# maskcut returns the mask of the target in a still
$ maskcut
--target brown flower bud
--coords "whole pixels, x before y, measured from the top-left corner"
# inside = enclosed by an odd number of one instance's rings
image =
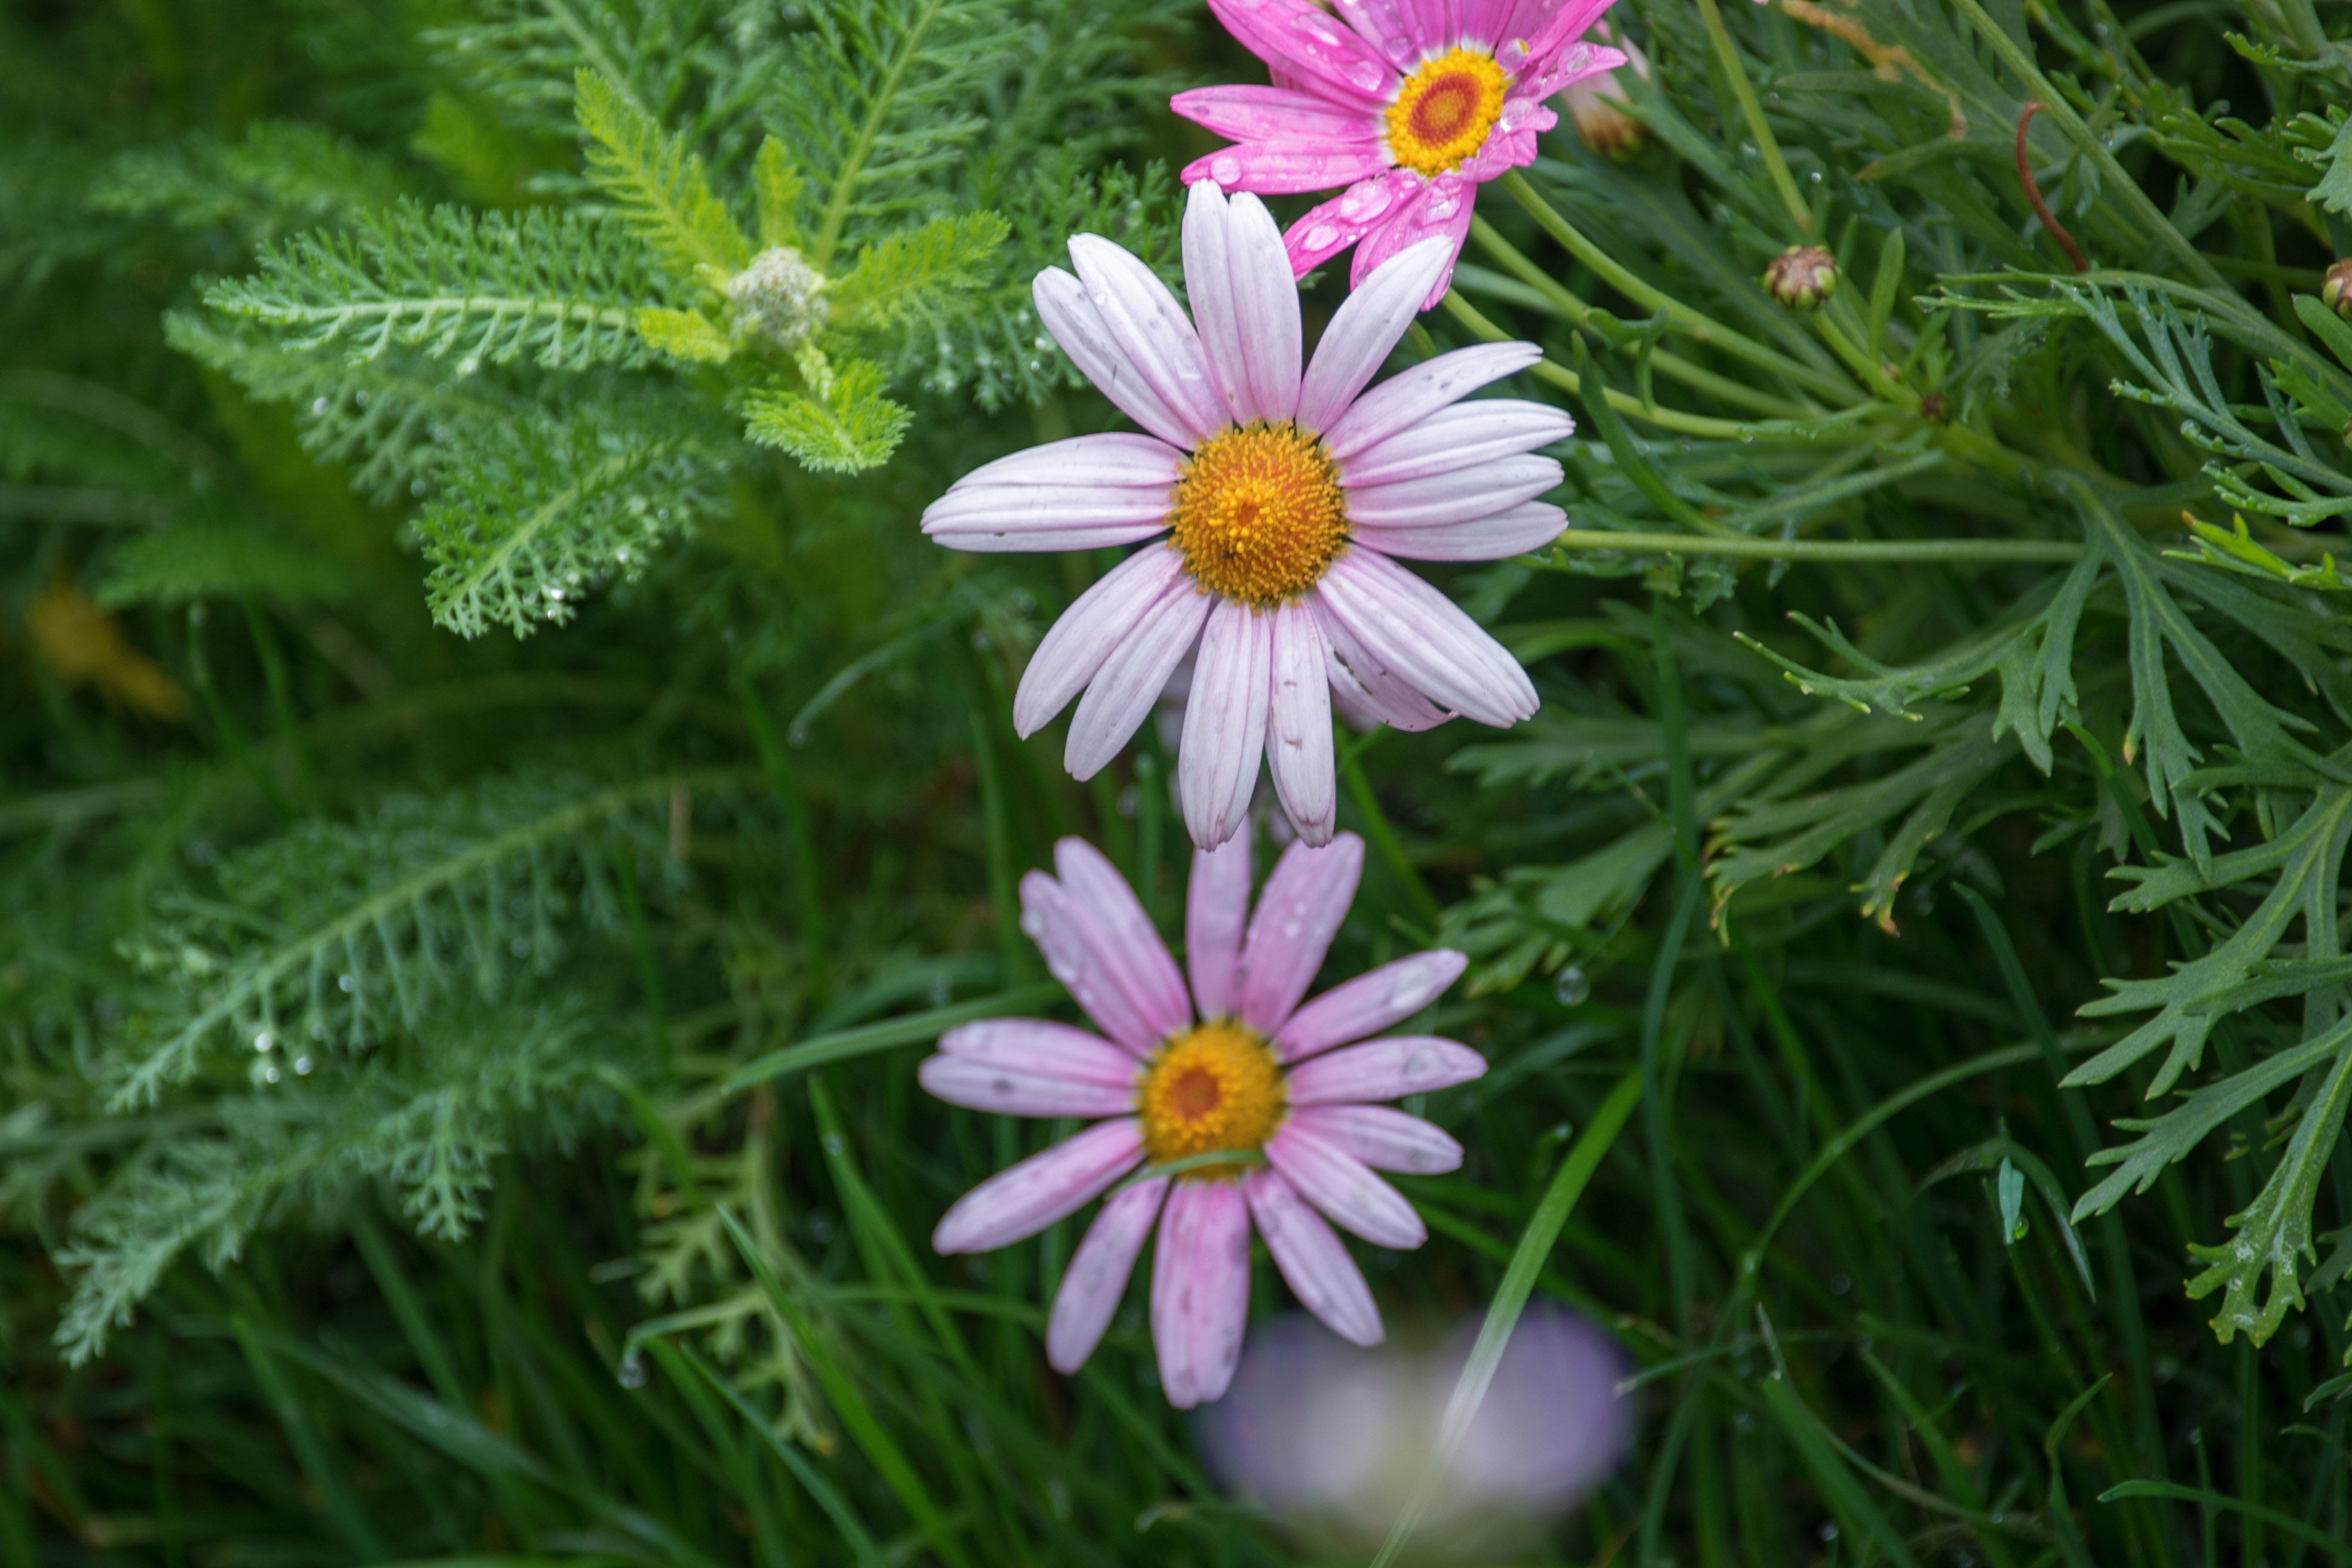
[[[1816,310],[1835,293],[1842,274],[1833,257],[1824,248],[1810,246],[1793,247],[1774,258],[1763,272],[1761,283],[1768,295],[1782,307],[1801,312]]]
[[[1613,162],[1628,162],[1639,156],[1651,143],[1649,129],[1625,110],[1629,100],[1619,76],[1627,71],[1646,81],[1650,77],[1645,55],[1627,38],[1613,33],[1606,21],[1595,25],[1592,37],[1626,53],[1629,64],[1615,70],[1604,71],[1564,88],[1559,100],[1569,112],[1580,138],[1592,152]]]
[[[2336,261],[2326,270],[2320,290],[2320,298],[2323,303],[2340,317],[2352,321],[2352,258]]]
[[[1929,423],[1939,424],[1947,422],[1949,414],[1948,404],[1946,395],[1940,392],[1930,392],[1922,398],[1920,411],[1922,417]]]

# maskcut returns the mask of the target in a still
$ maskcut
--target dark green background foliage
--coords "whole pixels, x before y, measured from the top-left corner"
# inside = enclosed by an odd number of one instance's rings
[[[1037,1335],[1075,1227],[976,1261],[933,1258],[925,1237],[953,1194],[1055,1131],[944,1110],[912,1087],[921,1044],[972,1009],[1066,1008],[1014,925],[1013,884],[1066,832],[1102,843],[1175,931],[1183,856],[1153,741],[1084,787],[1009,728],[1008,690],[1041,630],[1106,561],[952,556],[919,541],[921,505],[982,459],[1112,419],[1039,333],[1024,289],[1073,228],[1108,232],[1171,272],[1172,168],[1207,145],[1163,110],[1171,89],[1253,69],[1197,8],[1172,1],[126,0],[0,11],[0,1562],[266,1564],[443,1558],[733,1563],[1282,1563],[1328,1552],[1222,1499],[1159,1392],[1134,1305],[1079,1379],[1045,1372]],[[1341,816],[1374,849],[1333,975],[1441,940],[1476,961],[1429,1024],[1486,1051],[1491,1074],[1424,1107],[1470,1149],[1460,1176],[1409,1184],[1434,1238],[1402,1259],[1360,1249],[1401,1331],[1486,1309],[1571,1138],[1629,1071],[1643,1094],[1536,1283],[1614,1329],[1641,1367],[1639,1447],[1601,1495],[1526,1552],[1528,1563],[2280,1563],[2346,1561],[2352,1055],[2340,874],[2352,824],[2352,634],[2330,550],[2352,508],[2352,334],[2315,297],[2352,234],[2352,54],[2340,5],[2059,0],[1620,0],[1654,75],[1633,92],[1652,145],[1612,164],[1561,131],[1526,176],[1486,187],[1455,295],[1402,354],[1498,334],[1540,339],[1549,359],[1515,391],[1575,408],[1568,489],[1579,547],[1440,578],[1534,670],[1546,707],[1528,726],[1349,740]],[[724,284],[759,249],[792,245],[831,280],[814,333],[732,319]],[[1755,278],[1796,240],[1830,245],[1846,280],[1819,316],[1780,312]],[[2077,275],[2032,214],[2015,168],[2020,113],[2034,99],[2029,160],[2093,269]]]

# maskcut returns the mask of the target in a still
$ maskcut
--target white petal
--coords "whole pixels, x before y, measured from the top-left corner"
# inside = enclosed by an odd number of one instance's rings
[[[1001,1173],[964,1194],[941,1218],[933,1235],[934,1250],[946,1254],[988,1251],[1034,1235],[1079,1209],[1136,1165],[1143,1153],[1139,1121],[1130,1117],[1093,1126]]]
[[[1108,1199],[1097,1215],[1071,1261],[1053,1304],[1046,1338],[1048,1364],[1066,1375],[1074,1373],[1090,1356],[1116,1312],[1141,1247],[1157,1220],[1169,1179],[1156,1178],[1136,1184]]]
[[[1426,1231],[1417,1214],[1400,1194],[1359,1160],[1294,1122],[1286,1125],[1265,1147],[1269,1163],[1308,1201],[1339,1226],[1377,1245],[1402,1249],[1419,1247],[1426,1239]]]
[[[1068,438],[1023,449],[977,468],[950,485],[950,491],[987,484],[1080,484],[1172,487],[1179,478],[1184,452],[1154,437],[1130,433],[1107,433]]]
[[[1336,771],[1326,649],[1312,611],[1303,603],[1283,605],[1272,614],[1271,692],[1265,743],[1268,764],[1277,795],[1302,840],[1313,846],[1329,843],[1336,823]]]
[[[951,490],[925,510],[922,532],[945,547],[982,552],[1042,552],[1100,548],[1139,542],[1166,530],[1171,499],[1164,488],[1034,484],[981,486]]]
[[[1441,948],[1401,958],[1348,981],[1307,1003],[1285,1024],[1274,1040],[1279,1057],[1286,1062],[1299,1061],[1331,1047],[1366,1038],[1421,1010],[1448,988],[1466,968],[1467,957],[1459,952]]]
[[[1179,764],[1179,794],[1187,826],[1196,846],[1213,850],[1229,840],[1245,821],[1265,738],[1271,679],[1271,617],[1236,601],[1225,600],[1213,609],[1202,632],[1187,707]]]
[[[1326,444],[1335,459],[1343,461],[1407,430],[1478,388],[1538,363],[1543,355],[1538,346],[1522,342],[1472,346],[1445,353],[1404,371],[1364,394],[1325,433]]]
[[[1181,228],[1181,247],[1187,294],[1203,353],[1229,418],[1240,424],[1257,417],[1249,385],[1246,354],[1233,295],[1227,201],[1215,180],[1202,180],[1190,186]]]
[[[1495,459],[1473,470],[1347,489],[1347,509],[1353,524],[1397,526],[1457,522],[1507,511],[1559,486],[1564,475],[1558,460],[1539,455],[1523,454]]]
[[[1415,424],[1339,462],[1343,482],[1350,490],[1450,473],[1564,440],[1575,431],[1575,421],[1565,412],[1542,404],[1509,399],[1487,399],[1441,409]]]
[[[1316,847],[1298,840],[1287,847],[1267,880],[1251,921],[1242,960],[1241,1017],[1253,1028],[1270,1037],[1279,1032],[1310,985],[1347,914],[1361,879],[1364,841],[1354,833],[1340,833],[1327,847]]]
[[[1239,962],[1250,902],[1254,853],[1253,835],[1243,831],[1214,851],[1194,850],[1189,881],[1185,926],[1186,957],[1197,1010],[1203,1019],[1234,1016],[1239,1007]]]
[[[1327,673],[1333,688],[1335,705],[1354,709],[1371,721],[1414,733],[1447,721],[1453,715],[1431,703],[1416,688],[1363,648],[1328,607],[1318,590],[1307,595],[1328,647]]]
[[[1093,1119],[1127,1115],[1135,1110],[1133,1089],[1027,1074],[954,1055],[934,1055],[919,1063],[918,1082],[936,1099],[970,1109],[1020,1117],[1074,1117]]]
[[[1372,1168],[1422,1174],[1444,1173],[1460,1168],[1464,1152],[1457,1141],[1432,1123],[1386,1105],[1346,1104],[1307,1108],[1293,1112],[1292,1121]]]
[[[1355,548],[1338,560],[1318,585],[1325,607],[1368,655],[1433,701],[1486,723],[1504,728],[1535,713],[1539,702],[1525,672],[1504,648],[1437,590],[1370,548]]]
[[[1071,836],[1055,842],[1055,859],[1060,883],[1080,921],[1082,939],[1097,957],[1102,973],[1119,989],[1154,1041],[1180,1031],[1192,1022],[1190,999],[1181,973],[1129,884],[1103,853],[1083,839]]]
[[[1167,549],[1140,550],[1103,575],[1064,612],[1040,642],[1024,669],[1013,704],[1016,732],[1024,739],[1035,732],[1094,679],[1112,653],[1184,576],[1180,552]]]
[[[1073,264],[1108,332],[1157,395],[1198,439],[1212,434],[1229,421],[1211,377],[1207,361],[1193,324],[1169,289],[1139,258],[1105,238],[1082,233],[1068,241]]]
[[[1439,522],[1402,526],[1362,526],[1356,531],[1356,539],[1362,546],[1389,555],[1415,560],[1471,562],[1501,560],[1545,548],[1559,536],[1567,522],[1563,510],[1549,502],[1528,502],[1499,514],[1457,522]]]
[[[1318,432],[1330,430],[1377,371],[1416,315],[1429,289],[1452,263],[1453,247],[1445,238],[1433,238],[1417,243],[1382,264],[1346,299],[1327,327],[1302,383],[1297,419],[1303,428]]]
[[[978,1021],[950,1029],[939,1040],[939,1049],[945,1054],[1031,1075],[1132,1090],[1139,1071],[1135,1058],[1094,1034],[1067,1025],[1039,1019],[1010,1017]],[[1339,995],[1345,986],[1328,994]]]
[[[1290,1072],[1286,1084],[1290,1105],[1297,1107],[1383,1101],[1459,1085],[1484,1075],[1486,1060],[1467,1046],[1435,1037],[1397,1037],[1331,1051],[1313,1058]]]
[[[1367,1282],[1343,1244],[1318,1213],[1305,1202],[1279,1172],[1257,1169],[1244,1178],[1244,1188],[1253,1217],[1281,1274],[1302,1305],[1347,1341],[1366,1347],[1381,1343],[1383,1330]]]
[[[1033,285],[1033,297],[1039,317],[1076,366],[1109,401],[1152,435],[1188,451],[1199,440],[1198,432],[1163,400],[1114,338],[1077,278],[1057,268],[1041,270]]]
[[[1276,421],[1291,419],[1296,413],[1300,390],[1303,342],[1298,294],[1279,226],[1257,195],[1244,193],[1231,197],[1227,236],[1234,304],[1255,417]]]
[[[1228,1183],[1178,1182],[1166,1203],[1155,1254],[1150,1314],[1163,1390],[1171,1405],[1181,1410],[1217,1399],[1226,1390],[1237,1365],[1249,1308],[1250,1226],[1246,1203],[1237,1185]]]
[[[1066,767],[1075,779],[1087,780],[1114,758],[1148,716],[1174,669],[1192,646],[1213,602],[1185,576],[1179,576],[1108,656],[1077,706],[1066,744]]]

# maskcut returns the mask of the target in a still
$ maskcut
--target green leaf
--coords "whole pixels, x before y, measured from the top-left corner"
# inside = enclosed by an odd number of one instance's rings
[[[701,282],[716,291],[751,261],[751,248],[730,214],[709,188],[700,158],[690,151],[685,137],[672,137],[599,72],[583,67],[575,76],[576,116],[592,142],[588,158],[590,178],[615,200],[624,220],[678,282]]]
[[[869,362],[853,361],[827,374],[814,397],[774,386],[756,390],[745,396],[746,431],[752,440],[785,450],[813,470],[849,474],[876,467],[888,459],[912,419],[910,411],[883,395],[885,372]]]
[[[846,329],[875,329],[900,324],[930,311],[958,295],[969,292],[985,281],[991,260],[1010,232],[1006,220],[992,211],[934,218],[921,226],[888,236],[861,250],[856,267],[835,283],[828,293],[833,324]]]
[[[638,335],[657,353],[688,363],[721,363],[732,356],[735,344],[730,335],[698,311],[647,308],[636,312],[635,326]]]
[[[753,178],[761,248],[796,247],[799,242],[799,205],[805,184],[783,143],[772,135],[764,140],[754,161]]]

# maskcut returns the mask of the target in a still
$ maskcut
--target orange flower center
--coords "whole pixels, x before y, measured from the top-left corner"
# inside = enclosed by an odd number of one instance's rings
[[[1397,163],[1430,176],[1453,170],[1480,149],[1504,108],[1507,78],[1501,66],[1489,56],[1472,49],[1457,47],[1420,66],[1404,81],[1396,99],[1385,111],[1389,150]]]
[[[1211,591],[1265,609],[1297,599],[1314,584],[1345,548],[1349,530],[1337,467],[1320,439],[1285,421],[1228,427],[1203,442],[1185,462],[1174,493],[1171,541],[1195,581]]]
[[[1148,1066],[1137,1097],[1145,1149],[1153,1166],[1213,1152],[1259,1151],[1280,1125],[1287,1104],[1283,1075],[1270,1046],[1255,1033],[1233,1021],[1219,1018],[1171,1038]],[[1181,1173],[1184,1180],[1238,1180],[1244,1165],[1210,1163]]]

